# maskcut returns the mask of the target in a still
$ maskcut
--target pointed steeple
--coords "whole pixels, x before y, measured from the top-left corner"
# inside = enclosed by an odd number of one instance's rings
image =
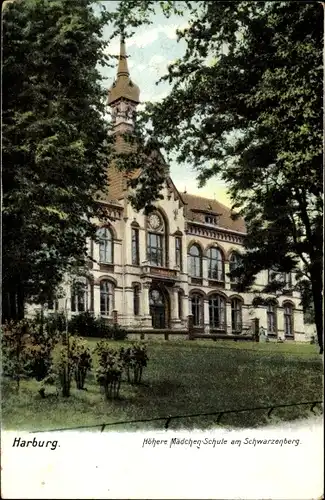
[[[123,33],[122,32],[120,39],[120,51],[118,67],[117,73],[117,77],[122,76],[129,76],[129,72],[127,62],[126,50],[125,45],[125,38]]]
[[[120,52],[118,65],[117,72],[117,78],[114,82],[111,88],[109,89],[108,104],[111,105],[116,101],[122,98],[133,102],[137,104],[139,103],[140,90],[138,86],[134,84],[130,78],[130,76],[127,63],[127,59],[125,43],[125,39],[123,31],[122,32],[120,42]]]

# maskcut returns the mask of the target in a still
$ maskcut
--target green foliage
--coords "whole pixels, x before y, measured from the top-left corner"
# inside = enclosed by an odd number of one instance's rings
[[[35,324],[31,323],[29,327],[29,342],[27,346],[27,357],[26,370],[29,376],[36,379],[38,381],[43,381],[51,373],[53,362],[53,352],[56,345],[59,341],[61,336],[60,332],[48,332],[46,329],[40,330]]]
[[[111,148],[104,117],[106,90],[102,87],[99,66],[108,63],[102,32],[107,23],[114,20],[113,14],[101,10],[95,13],[93,0],[23,0],[7,4],[3,12],[3,126],[2,130],[3,180],[3,232],[6,242],[3,252],[3,316],[9,318],[23,317],[24,303],[29,300],[44,304],[53,293],[67,271],[74,266],[84,266],[87,261],[87,238],[95,236],[94,218],[106,219],[106,211],[96,202],[106,183],[105,167]]]
[[[198,170],[200,184],[204,185],[211,177],[218,176],[226,182],[233,200],[234,217],[241,215],[246,221],[245,255],[234,276],[240,277],[238,291],[249,290],[254,287],[255,278],[260,271],[274,268],[278,274],[301,268],[301,277],[309,279],[319,342],[322,349],[323,199],[322,147],[322,87],[323,9],[321,5],[310,2],[223,2],[201,1],[190,14],[189,28],[178,36],[188,44],[184,57],[169,67],[168,75],[162,78],[173,84],[172,92],[160,103],[149,104],[140,121],[144,133],[149,130],[168,153],[175,152],[178,162],[188,162]],[[284,283],[278,280],[273,283],[273,292],[280,290]]]
[[[74,373],[77,389],[83,390],[87,373],[91,370],[92,364],[92,360],[90,350],[86,341],[82,339],[77,337],[73,337],[70,341],[69,350],[69,354],[71,361],[71,363],[74,367]]]
[[[93,314],[88,312],[84,312],[73,316],[69,322],[69,333],[75,334],[87,337],[103,338],[117,340],[125,340],[127,336],[127,331],[117,324],[109,324],[105,319],[100,317],[96,318]]]
[[[115,399],[119,397],[119,393],[123,368],[123,362],[121,361],[119,352],[111,348],[109,342],[102,340],[97,343],[95,350],[98,356],[98,363],[99,365],[96,371],[96,378],[98,383],[104,390],[106,399]]]
[[[123,362],[124,367],[127,375],[127,380],[131,383],[137,385],[141,383],[143,370],[147,365],[148,360],[147,349],[147,345],[143,343],[139,342],[134,344],[129,348],[121,348],[120,353],[120,357]]]
[[[76,315],[73,315],[69,322],[68,328],[70,333],[80,335],[82,336],[97,337],[99,336],[99,332],[98,323],[95,317],[92,313],[88,312],[84,312]]]
[[[26,369],[26,364],[28,359],[27,352],[27,346],[29,345],[30,339],[28,328],[28,323],[25,319],[19,322],[9,321],[11,322],[5,322],[2,327],[2,368],[4,375],[16,381],[16,387],[18,392],[19,390],[21,377],[22,378],[28,377],[28,372]]]

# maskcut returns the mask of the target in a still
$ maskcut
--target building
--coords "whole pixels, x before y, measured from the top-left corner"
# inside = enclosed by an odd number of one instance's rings
[[[252,293],[237,294],[234,290],[235,283],[230,280],[228,273],[237,263],[243,250],[242,244],[246,226],[242,219],[232,220],[230,209],[217,201],[179,192],[168,175],[163,190],[163,199],[156,203],[156,210],[148,216],[135,212],[128,201],[127,180],[126,175],[111,165],[108,171],[109,183],[109,196],[104,200],[110,213],[111,221],[109,225],[99,226],[100,243],[89,244],[94,261],[91,268],[92,279],[83,280],[77,293],[72,292],[70,308],[72,314],[89,310],[109,321],[114,321],[132,331],[152,332],[162,329],[185,335],[190,321],[197,334],[245,334],[256,321],[266,330],[269,336],[305,341],[303,314],[298,293],[293,291],[294,275],[286,275],[286,286],[281,296],[268,296],[263,305],[257,305]],[[140,90],[130,78],[124,44],[122,40],[117,77],[109,91],[108,104],[111,108],[117,149],[122,152],[130,146],[123,141],[121,133],[132,130],[136,107],[139,103]],[[259,275],[255,287],[262,289],[273,273],[264,272]]]

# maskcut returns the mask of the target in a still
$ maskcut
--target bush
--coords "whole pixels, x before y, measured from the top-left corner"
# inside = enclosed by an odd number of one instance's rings
[[[92,360],[89,348],[87,347],[87,343],[82,339],[78,337],[74,337],[70,340],[69,353],[71,363],[73,367],[74,373],[77,389],[83,390],[87,373],[91,370],[92,364]]]
[[[109,342],[102,340],[97,343],[96,350],[97,356],[98,354],[99,366],[96,372],[96,378],[98,383],[104,390],[106,399],[115,399],[119,397],[119,393],[123,368],[123,363],[121,360],[119,352],[111,348]]]
[[[70,333],[74,335],[86,336],[91,337],[98,337],[99,335],[98,327],[98,323],[96,319],[92,313],[88,312],[84,312],[77,315],[73,316],[69,322],[68,328]]]
[[[129,348],[121,348],[120,353],[120,358],[123,362],[123,366],[126,372],[128,382],[137,385],[141,383],[142,376],[143,372],[143,368],[147,366],[148,359],[147,350],[147,345],[142,343],[135,343]]]
[[[29,340],[27,346],[26,345],[27,350],[26,354],[27,358],[26,366],[26,370],[29,376],[34,378],[38,381],[41,381],[46,378],[51,371],[53,362],[53,351],[61,336],[60,332],[54,331],[48,331],[45,329],[39,329],[33,322],[29,327]]]

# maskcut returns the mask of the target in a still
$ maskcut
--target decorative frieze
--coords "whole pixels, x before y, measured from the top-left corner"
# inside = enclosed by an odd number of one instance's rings
[[[210,228],[194,225],[187,223],[187,233],[193,235],[206,237],[212,239],[225,241],[242,244],[243,240],[243,237],[239,235],[231,233],[219,231]]]

